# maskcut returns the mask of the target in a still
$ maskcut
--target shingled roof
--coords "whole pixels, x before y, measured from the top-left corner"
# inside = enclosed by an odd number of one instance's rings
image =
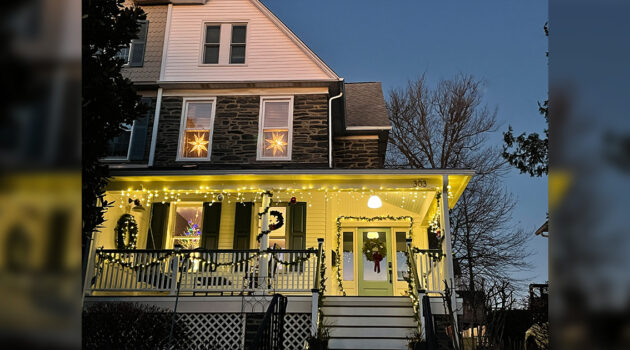
[[[346,107],[346,127],[381,127],[385,129],[391,127],[380,82],[363,82],[359,83],[345,83]]]

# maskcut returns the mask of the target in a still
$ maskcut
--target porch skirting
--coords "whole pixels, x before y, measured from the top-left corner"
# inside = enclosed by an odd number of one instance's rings
[[[214,297],[186,296],[180,296],[177,308],[177,325],[187,330],[187,341],[184,345],[176,340],[178,349],[238,350],[244,347],[247,319],[251,315],[265,313],[272,296],[265,296],[218,296]],[[289,296],[284,322],[284,349],[302,349],[310,331],[311,323],[311,297],[299,296]],[[173,311],[175,296],[93,296],[85,298],[85,307],[95,303],[110,302],[118,302],[150,305],[159,307],[167,311]]]

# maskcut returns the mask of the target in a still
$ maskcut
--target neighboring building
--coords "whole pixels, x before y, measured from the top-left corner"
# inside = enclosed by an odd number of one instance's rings
[[[393,170],[383,168],[390,125],[380,82],[346,83],[258,0],[136,1],[148,14],[138,39],[120,54],[130,60],[124,71],[151,107],[151,111],[110,144],[109,162],[113,176],[106,199],[115,203],[106,213],[106,225],[93,241],[93,278],[87,279],[85,304],[112,301],[142,302],[172,308],[178,294],[178,314],[196,325],[200,344],[211,334],[220,349],[239,348],[249,344],[245,333],[258,310],[254,301],[277,292],[289,296],[284,337],[285,349],[300,348],[321,317],[334,325],[330,348],[406,348],[408,335],[425,327],[415,321],[414,312],[422,313],[421,306],[411,302],[407,278],[418,287],[412,291],[413,298],[430,295],[433,315],[445,314],[443,281],[454,282],[447,209],[453,207],[474,172],[466,169]],[[441,236],[440,250],[429,250],[428,234]],[[381,297],[344,299],[344,295]],[[406,251],[415,256],[408,268]],[[325,282],[320,287],[320,269],[324,269]],[[326,300],[318,303],[324,285]],[[270,223],[269,233],[260,235]],[[218,332],[216,322],[225,326]]]

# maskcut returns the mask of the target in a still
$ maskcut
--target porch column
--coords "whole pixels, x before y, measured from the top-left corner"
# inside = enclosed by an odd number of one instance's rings
[[[260,264],[258,280],[258,286],[261,290],[265,290],[267,286],[266,286],[268,270],[268,260],[267,255],[263,253],[260,258]],[[269,215],[268,211],[262,215],[261,232],[267,231],[269,228],[268,221]],[[262,253],[268,249],[268,235],[262,235],[259,249]],[[262,197],[262,201],[261,210],[265,210],[270,204],[270,196],[265,192]]]
[[[453,317],[457,325],[457,304],[455,291],[453,262],[452,253],[452,246],[449,214],[448,191],[449,182],[448,175],[443,175],[442,190],[440,208],[440,215],[441,223],[440,223],[444,236],[445,256],[445,271],[448,277],[447,280],[451,289],[451,302],[454,313]]]

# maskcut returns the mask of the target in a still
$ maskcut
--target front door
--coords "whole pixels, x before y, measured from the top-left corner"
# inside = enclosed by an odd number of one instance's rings
[[[392,254],[391,233],[389,229],[381,228],[363,228],[358,230],[358,267],[358,279],[359,295],[372,296],[389,296],[393,295],[392,273],[391,267],[392,261]]]

